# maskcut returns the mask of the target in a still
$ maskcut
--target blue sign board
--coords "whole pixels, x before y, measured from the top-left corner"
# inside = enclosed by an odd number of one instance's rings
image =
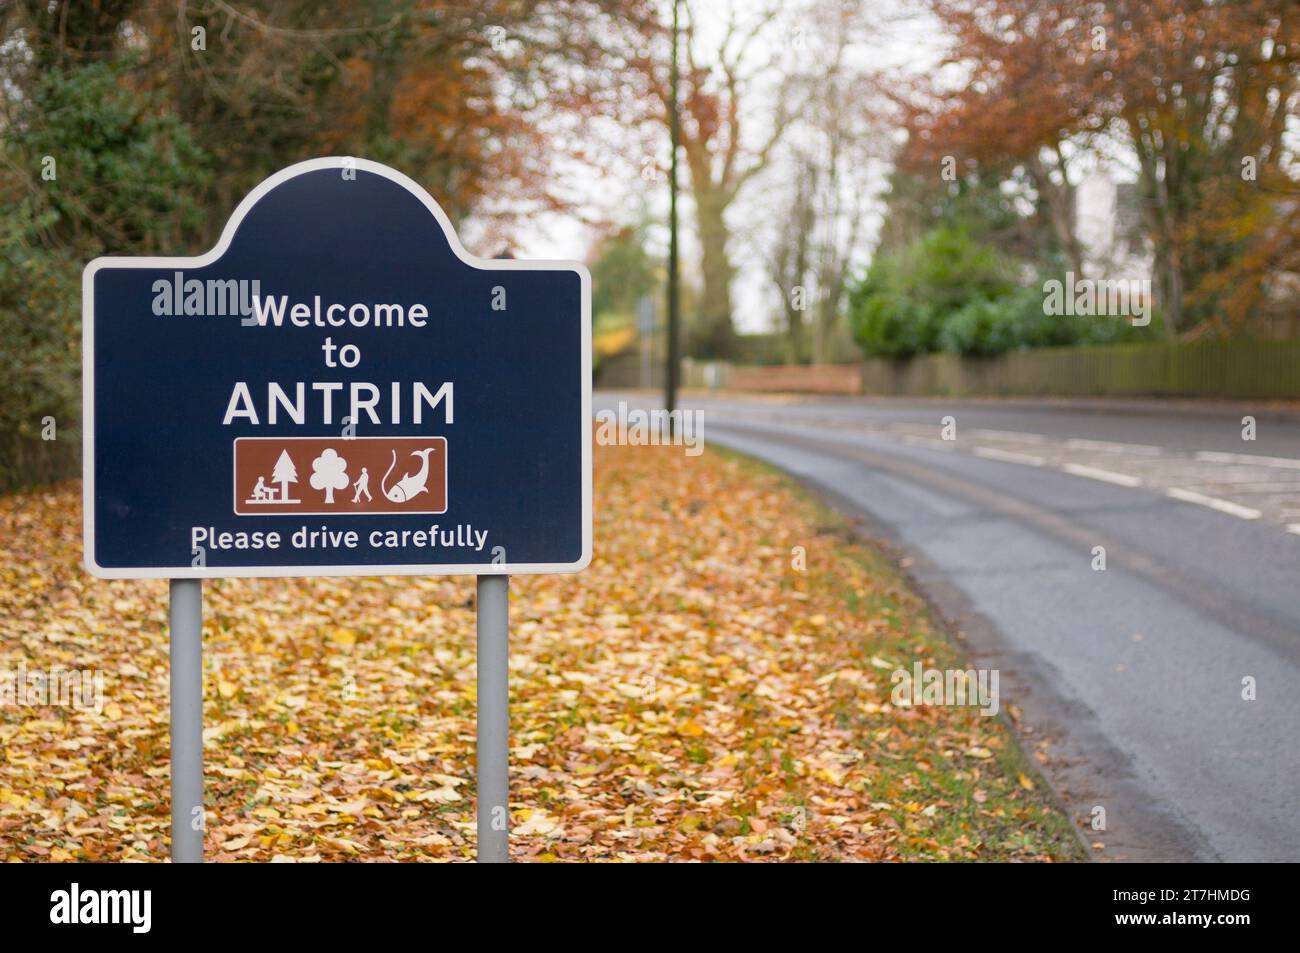
[[[107,578],[576,572],[592,557],[590,276],[579,263],[477,259],[463,249],[446,215],[420,186],[389,167],[356,158],[324,158],[293,165],[264,181],[239,205],[213,251],[196,258],[100,258],[88,264],[83,278],[84,494],[85,561],[90,573]]]

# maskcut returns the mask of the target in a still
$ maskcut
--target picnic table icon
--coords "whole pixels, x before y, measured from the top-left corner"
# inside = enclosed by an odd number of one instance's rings
[[[290,484],[298,482],[297,469],[287,450],[283,450],[273,468],[269,478],[270,484],[278,484],[278,487],[269,485],[267,476],[259,475],[249,497],[244,502],[248,504],[297,504],[303,501],[291,497]]]

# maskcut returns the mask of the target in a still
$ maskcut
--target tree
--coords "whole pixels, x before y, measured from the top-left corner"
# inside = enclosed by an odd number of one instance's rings
[[[35,441],[43,419],[53,417],[63,434],[76,434],[79,406],[81,268],[100,254],[157,254],[170,250],[178,232],[194,228],[201,215],[193,193],[207,180],[206,156],[195,145],[189,129],[173,116],[159,113],[159,98],[131,89],[125,82],[134,61],[111,62],[56,52],[38,42],[25,53],[17,42],[0,45],[0,267],[0,485],[15,485],[32,478],[50,479],[68,475],[76,462],[70,441]],[[33,64],[48,61],[39,73]]]
[[[31,67],[36,74],[43,74],[52,70],[65,70],[107,60],[114,56],[124,26],[141,5],[141,0],[99,0],[93,4],[73,0],[19,0],[0,6],[6,37],[13,37],[21,30],[24,44],[31,57]]]
[[[817,288],[812,357],[814,363],[830,362],[832,334],[839,322],[848,278],[870,202],[874,197],[871,176],[880,153],[881,132],[865,87],[858,76],[843,69],[841,63],[847,45],[849,24],[842,20],[830,22],[822,32],[839,30],[830,43],[836,64],[819,87],[810,106],[812,135],[822,182],[817,197],[812,261]]]
[[[900,96],[909,142],[903,153],[903,168],[913,175],[935,175],[945,162],[961,176],[979,169],[985,177],[1004,179],[1014,172],[1023,175],[1036,192],[1039,212],[1056,249],[1078,275],[1085,270],[1075,217],[1076,182],[1062,141],[1089,131],[1076,109],[1080,86],[1081,52],[1073,46],[1079,37],[1069,36],[1076,15],[1052,3],[1034,5],[1026,0],[931,0],[931,7],[954,40],[946,65],[960,67],[968,77],[959,89],[944,88],[927,78]]]
[[[289,484],[298,482],[296,467],[286,449],[282,451],[273,469],[271,482],[280,484],[281,502],[298,502],[291,499]]]
[[[194,143],[190,128],[173,116],[159,113],[159,97],[123,85],[135,60],[129,58],[113,63],[102,62],[42,73],[25,90],[8,100],[2,141],[4,163],[15,173],[7,186],[0,186],[0,200],[38,224],[36,237],[46,248],[58,247],[85,259],[109,251],[119,254],[160,254],[186,230],[197,227],[202,210],[193,197],[208,180],[207,157]]]
[[[1067,258],[1079,258],[1066,217],[1073,204],[1063,142],[1080,148],[1117,142],[1136,165],[1144,228],[1154,252],[1158,298],[1169,334],[1185,332],[1203,322],[1214,322],[1225,304],[1243,313],[1259,297],[1272,269],[1300,234],[1293,198],[1297,191],[1296,154],[1285,135],[1300,100],[1300,9],[1287,0],[1100,0],[1082,7],[1071,0],[930,0],[933,9],[955,38],[950,62],[964,69],[966,80],[959,88],[930,88],[911,102],[911,131],[938,151],[962,152],[990,162],[1021,161],[1035,181]],[[1242,175],[1246,159],[1253,160],[1255,179]]]
[[[1215,190],[1216,183],[1242,176],[1242,158],[1255,156],[1257,179],[1296,195],[1295,153],[1285,145],[1285,127],[1300,105],[1300,9],[1285,0],[1242,0],[1232,3],[1154,1],[1144,5],[1110,0],[1096,22],[1114,38],[1093,69],[1089,114],[1125,135],[1137,156],[1146,229],[1154,246],[1160,297],[1169,331],[1177,334],[1214,315],[1222,302],[1214,276],[1231,273],[1257,297],[1268,271],[1241,267],[1256,245],[1256,236],[1214,226],[1217,220],[1246,210],[1258,195],[1253,189]],[[1276,195],[1257,206],[1256,234],[1265,234],[1279,219],[1294,241],[1300,234],[1293,204]],[[1213,209],[1210,197],[1217,194],[1223,204]]]
[[[590,256],[593,288],[592,303],[593,316],[597,319],[609,315],[631,318],[640,299],[652,292],[658,282],[657,263],[646,250],[643,229],[631,226],[625,226],[603,236],[596,244]]]
[[[702,285],[687,350],[700,357],[726,357],[735,349],[731,288],[734,271],[728,213],[744,189],[770,166],[778,146],[828,70],[827,60],[807,50],[790,51],[791,32],[815,36],[808,13],[811,3],[788,4],[770,0],[758,4],[735,0],[709,5],[683,1],[680,139],[700,249],[699,272]],[[614,35],[602,41],[606,56],[628,69],[619,75],[621,99],[608,106],[629,127],[643,128],[649,122],[666,128],[671,122],[668,74],[668,32],[658,16],[626,18]],[[837,16],[852,17],[857,4],[833,4]],[[640,80],[632,92],[625,91],[630,79]]]
[[[741,4],[732,1],[727,7],[724,33],[706,59],[701,53],[696,9],[689,5],[683,39],[685,62],[681,137],[695,210],[697,238],[700,243],[702,290],[691,350],[701,357],[726,357],[732,352],[734,333],[731,292],[734,269],[728,247],[731,235],[725,216],[744,186],[765,169],[791,121],[807,100],[809,84],[798,80],[796,72],[781,73],[782,48],[755,61],[752,50],[777,19],[782,6],[775,2],[741,14]],[[771,118],[756,140],[745,128],[745,105],[761,78],[775,79],[769,94],[774,101]]]
[[[346,472],[347,461],[338,455],[334,449],[328,448],[312,462],[312,474],[309,484],[315,489],[325,491],[325,503],[333,505],[335,490],[345,490],[351,483]]]
[[[803,363],[807,355],[804,315],[811,296],[807,283],[811,266],[812,244],[816,213],[815,205],[819,171],[817,165],[810,157],[800,154],[793,161],[794,192],[778,210],[779,220],[775,240],[767,255],[767,271],[781,299],[785,324],[786,361],[793,364]]]
[[[523,215],[526,201],[554,209],[549,193],[551,144],[538,122],[546,87],[567,60],[545,41],[530,42],[554,17],[555,3],[516,3],[509,0],[381,0],[322,4],[309,0],[278,0],[236,5],[219,2],[183,6],[180,15],[159,5],[145,23],[157,60],[158,77],[174,91],[176,109],[203,132],[205,146],[219,159],[223,172],[210,195],[216,231],[242,195],[274,169],[316,154],[359,154],[398,167],[427,187],[458,226],[475,213]],[[196,26],[206,29],[208,49],[195,49],[190,40]],[[489,206],[496,193],[509,193],[511,202]]]
[[[476,220],[497,240],[532,211],[562,207],[552,162],[585,138],[565,131],[604,107],[582,77],[596,75],[604,96],[624,96],[618,69],[602,58],[601,25],[639,21],[651,0],[366,0],[242,0],[192,0],[174,5],[123,0],[0,0],[0,399],[0,483],[43,416],[55,416],[62,434],[76,428],[80,268],[95,255],[199,254],[212,246],[238,202],[260,181],[286,165],[323,154],[368,155],[396,166],[429,188],[459,227]],[[76,442],[59,440],[59,452]]]

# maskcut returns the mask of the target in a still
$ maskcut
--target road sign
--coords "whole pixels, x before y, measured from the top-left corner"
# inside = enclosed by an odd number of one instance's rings
[[[87,265],[83,281],[85,561],[92,574],[108,578],[555,572],[581,570],[591,556],[590,277],[580,263],[477,259],[463,249],[445,214],[421,187],[395,170],[361,159],[327,158],[294,165],[267,179],[239,205],[213,251],[196,258],[100,258]]]
[[[645,388],[651,387],[651,359],[653,347],[653,336],[655,320],[655,310],[653,297],[648,295],[642,297],[637,303],[637,320],[639,335],[640,363],[640,387]]]

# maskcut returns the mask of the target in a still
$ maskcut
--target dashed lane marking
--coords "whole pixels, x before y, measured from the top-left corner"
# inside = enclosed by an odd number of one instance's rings
[[[973,451],[976,456],[999,461],[1038,467],[1044,466],[1046,462],[1044,457],[1004,450],[990,447],[976,446]]]
[[[1260,510],[1181,488],[1173,487],[1166,491],[1168,496],[1175,499],[1204,506],[1242,519],[1251,520],[1258,519],[1262,514]]]
[[[1072,449],[1088,450],[1105,452],[1126,453],[1147,456],[1159,456],[1163,449],[1157,446],[1076,438],[1066,440],[1066,446]]]
[[[1126,487],[1136,487],[1142,484],[1141,478],[1127,474],[1079,464],[1068,463],[1063,466],[1064,471],[1072,474]]]
[[[1209,462],[1248,464],[1296,469],[1300,469],[1300,459],[1210,451],[1197,451],[1195,455],[1196,459]]]

